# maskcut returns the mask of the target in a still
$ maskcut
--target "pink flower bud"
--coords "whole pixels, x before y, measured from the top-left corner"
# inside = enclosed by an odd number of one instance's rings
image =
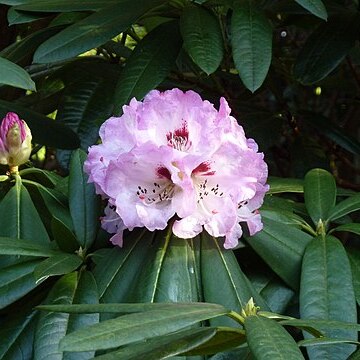
[[[0,164],[7,165],[10,167],[18,166],[28,161],[31,151],[31,144],[32,136],[30,130],[25,121],[20,119],[16,113],[9,112],[2,121],[0,128]]]

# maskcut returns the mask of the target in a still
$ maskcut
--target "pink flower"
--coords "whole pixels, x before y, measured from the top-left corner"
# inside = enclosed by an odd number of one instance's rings
[[[262,229],[261,218],[257,210],[261,205],[266,191],[267,167],[262,153],[258,153],[257,144],[251,139],[246,139],[243,129],[230,114],[230,109],[225,99],[221,99],[219,112],[207,101],[203,101],[199,95],[192,91],[183,92],[177,88],[166,92],[151,91],[141,103],[133,99],[128,106],[123,106],[123,114],[120,118],[113,117],[106,121],[100,129],[101,144],[91,147],[85,165],[90,181],[94,182],[98,193],[108,200],[112,208],[111,215],[108,208],[102,221],[104,229],[116,234],[116,239],[111,241],[121,244],[123,230],[144,226],[152,231],[165,228],[172,217],[177,216],[172,228],[175,235],[182,238],[192,238],[205,229],[211,235],[217,237],[225,237],[225,248],[235,247],[242,232],[240,222],[247,222],[251,235]],[[109,226],[115,222],[117,227]]]
[[[31,142],[32,138],[30,130],[25,121],[20,119],[16,113],[9,112],[2,121],[0,128],[0,164],[8,165],[12,167],[18,166],[28,161],[31,151]]]

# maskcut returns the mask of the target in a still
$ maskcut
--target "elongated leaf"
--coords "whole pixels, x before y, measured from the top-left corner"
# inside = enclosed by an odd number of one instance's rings
[[[0,228],[0,234],[3,236],[18,239],[30,240],[36,243],[45,245],[49,243],[49,238],[44,226],[25,187],[21,183],[20,178],[17,178],[15,186],[13,186],[5,196],[0,203],[0,217],[3,225]]]
[[[184,45],[186,50],[192,59],[205,73],[210,74],[216,71],[220,64],[223,56],[223,43],[221,31],[219,23],[215,16],[210,12],[199,6],[187,6],[183,11],[180,22],[182,35],[184,40]]]
[[[209,302],[220,303],[228,308],[240,312],[252,296],[256,303],[263,310],[267,310],[268,306],[254,288],[243,272],[242,272],[232,251],[223,249],[221,244],[219,244],[217,239],[202,233],[201,236],[201,276],[203,291],[204,301]],[[215,319],[211,321],[212,325],[230,326],[234,326],[234,321],[225,318]],[[221,284],[221,291],[219,291],[219,284]]]
[[[136,285],[133,285],[131,290],[126,301],[137,302],[192,302],[201,300],[201,290],[199,282],[200,272],[196,253],[197,249],[196,245],[196,240],[187,240],[176,238],[172,233],[171,227],[163,231],[158,231],[154,234],[148,232],[145,236],[153,237],[152,245],[148,248],[146,259],[138,270],[138,275],[136,279]]]
[[[247,0],[238,4],[234,3],[233,13],[231,21],[231,41],[235,65],[239,72],[240,77],[245,86],[252,92],[256,91],[262,84],[266,76],[270,66],[272,54],[272,28],[267,18],[259,8],[255,1]]]
[[[28,73],[24,69],[12,62],[0,56],[0,84],[8,85],[19,88],[27,90],[35,91],[36,89],[35,84]]]
[[[177,331],[204,320],[226,314],[227,310],[220,305],[211,304],[207,304],[199,308],[190,310],[187,306],[181,308],[179,305],[175,311],[167,309],[148,311],[145,313],[125,315],[117,318],[111,319],[67,335],[60,343],[60,348],[64,351],[81,351],[111,348],[150,338],[167,334]]]
[[[345,13],[339,13],[332,17],[313,32],[300,52],[295,63],[294,72],[295,77],[303,84],[312,84],[324,78],[339,65],[354,45],[357,38],[358,27],[360,22],[358,13],[350,12]]]
[[[287,319],[279,321],[282,325],[298,327],[298,328],[311,327],[318,329],[322,331],[335,330],[341,329],[342,330],[351,330],[355,331],[360,332],[360,324],[353,323],[341,321],[332,320],[312,319]]]
[[[80,150],[78,150],[73,153],[70,165],[69,188],[69,201],[70,213],[73,220],[75,234],[80,245],[84,248],[89,248],[95,239],[99,223],[99,199],[96,195],[94,185],[88,183],[88,176],[84,173],[83,168],[84,162],[86,158],[86,153]]]
[[[360,252],[358,249],[350,248],[348,252],[347,252],[349,259],[351,267],[352,273],[354,290],[357,303],[360,304]]]
[[[188,302],[184,303],[122,303],[124,304],[116,303],[88,304],[57,305],[41,305],[37,306],[37,309],[50,311],[53,312],[63,312],[73,314],[96,313],[120,313],[124,314],[131,313],[137,313],[158,310],[171,310],[175,311],[178,307],[182,308],[187,307],[191,310],[193,309],[202,308],[204,303],[193,302],[193,303]]]
[[[306,247],[312,237],[298,229],[265,218],[263,219],[264,229],[260,232],[248,239],[249,244],[263,259],[272,269],[277,274],[293,289],[297,289],[299,285],[300,274],[302,258]]]
[[[5,307],[15,301],[19,299],[26,294],[35,288],[36,284],[34,279],[33,274],[34,269],[40,260],[33,260],[9,266],[1,269],[0,276],[0,307],[1,309]]]
[[[79,140],[76,134],[71,130],[65,126],[57,123],[49,118],[43,115],[13,103],[2,100],[0,100],[0,117],[2,118],[10,111],[16,112],[20,117],[26,121],[31,130],[35,142],[44,145],[50,146],[55,148],[74,149],[79,146]]]
[[[69,273],[73,271],[79,267],[83,263],[82,259],[78,256],[73,254],[59,254],[50,257],[37,265],[34,271],[34,275],[37,283],[38,282],[46,279],[50,276],[61,275]]]
[[[71,230],[60,220],[55,217],[53,217],[51,223],[51,229],[54,239],[58,245],[61,250],[69,253],[73,253],[77,250],[79,250],[79,245],[75,236]]]
[[[34,311],[24,316],[23,314],[2,324],[0,331],[0,339],[6,339],[6,341],[0,341],[0,358],[5,360],[9,359],[26,360],[32,358],[32,343],[34,334],[35,322],[35,316],[38,312]]]
[[[287,192],[298,193],[302,193],[303,191],[303,180],[297,179],[285,178],[269,177],[268,182],[270,186],[269,194],[273,194]]]
[[[335,220],[340,218],[352,212],[360,210],[360,194],[356,194],[346,199],[339,203],[330,211],[329,216],[329,220]]]
[[[16,255],[42,257],[47,257],[55,255],[59,253],[59,251],[53,249],[49,246],[31,242],[26,240],[17,239],[15,242],[14,238],[6,238],[0,237],[0,255]]]
[[[298,345],[307,347],[312,346],[326,345],[337,344],[351,344],[360,345],[360,342],[354,340],[342,339],[336,339],[323,337],[323,338],[303,340],[299,341]]]
[[[41,360],[53,359],[54,360],[62,360],[63,358],[62,354],[59,350],[59,341],[66,333],[69,318],[69,314],[59,313],[54,313],[42,312],[39,317],[36,329],[34,343],[34,359]],[[77,273],[74,272],[63,276],[52,288],[45,302],[49,304],[72,304],[77,284]]]
[[[321,219],[324,223],[328,218],[329,212],[334,208],[336,199],[336,185],[334,177],[328,172],[322,169],[313,169],[307,173],[305,177],[304,190],[305,203],[307,210],[316,226]]]
[[[80,2],[69,2],[62,0],[33,0],[31,1],[22,1],[20,5],[15,6],[16,10],[28,11],[39,12],[61,12],[84,11],[96,11],[106,7],[107,6],[119,2],[119,0],[106,0],[108,1],[100,0],[83,0]]]
[[[297,3],[306,9],[314,15],[324,20],[327,20],[327,12],[325,7],[321,0],[295,0]]]
[[[164,0],[140,0],[135,2],[131,0],[120,0],[108,6],[80,21],[70,26],[43,43],[38,49],[34,56],[34,62],[39,63],[44,63],[58,61],[73,57],[88,50],[96,47],[104,43],[125,30],[129,27],[142,15],[150,9],[164,2]]]
[[[315,238],[307,247],[304,256],[302,268],[300,295],[300,311],[302,319],[310,319],[333,320],[356,323],[357,319],[355,298],[349,261],[345,251],[340,241],[331,236]],[[351,346],[333,345],[307,349],[311,358],[331,359],[346,358],[355,349]],[[339,328],[326,332],[326,336],[333,338],[337,338],[353,340],[357,340],[357,335],[356,331]]]
[[[174,356],[190,350],[197,347],[213,337],[216,333],[216,329],[212,328],[202,328],[198,329],[194,329],[182,331],[171,335],[156,337],[148,340],[144,343],[139,343],[127,346],[118,351],[113,352],[97,357],[100,360],[115,360],[120,359],[125,360],[146,358],[148,360],[157,360],[167,358],[170,356]]]
[[[273,320],[260,316],[247,316],[244,324],[246,332],[248,345],[255,358],[259,360],[288,359],[294,360],[297,359],[304,359],[295,341],[283,327]]]
[[[94,278],[91,272],[87,271],[81,271],[80,276],[74,297],[73,303],[86,304],[98,304],[99,298],[96,283]],[[67,333],[70,333],[81,328],[88,326],[93,325],[99,322],[99,314],[77,314],[75,315],[70,315],[67,327]],[[93,359],[95,353],[91,351],[90,352],[66,353],[63,354],[63,360],[84,360]]]
[[[161,83],[168,74],[174,65],[182,44],[179,29],[178,22],[172,21],[160,25],[148,34],[136,47],[129,59],[119,78],[114,97],[115,109],[115,113],[120,113],[122,105],[127,104],[132,97],[134,97],[140,100],[152,89]],[[162,51],[166,47],[166,52]]]
[[[360,223],[350,223],[342,225],[341,225],[333,229],[333,231],[351,232],[355,234],[360,235]]]

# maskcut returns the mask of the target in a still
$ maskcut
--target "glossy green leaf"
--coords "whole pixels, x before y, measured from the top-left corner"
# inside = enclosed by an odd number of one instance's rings
[[[33,203],[26,188],[22,185],[19,177],[18,177],[15,184],[0,202],[0,216],[2,223],[0,230],[1,236],[34,241],[35,243],[42,244],[49,244],[49,237]]]
[[[306,247],[312,237],[306,233],[300,230],[266,218],[263,219],[264,226],[263,230],[255,235],[247,239],[249,244],[265,262],[269,265],[271,269],[293,289],[298,289],[300,276],[302,258]]]
[[[119,350],[97,357],[100,360],[116,360],[120,359],[124,360],[137,359],[156,360],[168,358],[170,356],[174,356],[193,349],[197,347],[213,337],[216,333],[216,329],[212,328],[202,328],[196,329],[187,330],[164,336],[152,338],[144,342],[129,345]]]
[[[37,282],[44,280],[51,276],[67,274],[77,269],[81,265],[83,261],[78,255],[70,254],[58,254],[48,258],[37,265],[34,271],[34,275]]]
[[[144,261],[147,257],[148,250],[152,240],[151,236],[143,236],[145,231],[138,232],[134,230],[132,234],[125,239],[123,248],[115,247],[111,249],[102,249],[93,258],[96,265],[93,272],[97,283],[101,300],[106,303],[120,303],[129,302],[128,295],[136,281],[139,271],[143,266]]]
[[[139,0],[135,2],[131,0],[120,0],[108,6],[78,22],[68,27],[42,44],[35,53],[34,58],[34,63],[45,63],[59,61],[73,57],[98,46],[104,43],[130,27],[136,20],[150,9],[164,2],[164,0]]]
[[[286,192],[297,193],[303,193],[303,180],[299,179],[286,178],[270,177],[268,179],[268,183],[270,186],[269,194],[274,194]]]
[[[36,87],[34,82],[31,78],[29,74],[22,68],[14,63],[0,56],[0,84],[7,85],[27,90],[36,91]]]
[[[71,149],[76,149],[79,145],[79,140],[76,134],[71,130],[65,126],[57,123],[51,119],[41,114],[25,108],[14,103],[0,100],[0,117],[3,118],[7,112],[12,111],[17,113],[20,117],[26,121],[31,130],[33,137],[33,139],[36,143],[49,146],[56,148]]]
[[[296,327],[302,329],[306,327],[311,327],[325,332],[329,330],[351,330],[355,331],[360,332],[360,324],[347,322],[343,321],[316,319],[296,319],[292,318],[294,319],[289,319],[281,320],[280,323],[285,326],[291,326]]]
[[[214,15],[203,7],[190,5],[184,8],[180,19],[181,31],[185,48],[192,59],[203,71],[209,75],[217,70],[223,58],[223,41],[219,22]]]
[[[40,257],[46,257],[53,256],[59,253],[58,251],[53,249],[49,246],[44,245],[32,242],[28,240],[24,240],[18,239],[15,242],[14,238],[6,238],[0,237],[0,254],[3,255],[31,256]]]
[[[272,28],[269,21],[254,0],[247,0],[240,3],[235,3],[231,20],[231,41],[233,52],[233,58],[241,79],[244,84],[250,91],[254,92],[261,86],[265,79],[270,66],[272,55]]]
[[[83,0],[80,2],[70,2],[62,0],[34,0],[30,1],[27,1],[22,4],[15,6],[15,10],[38,12],[61,12],[84,11],[97,11],[109,5],[120,2],[117,0]]]
[[[337,228],[332,229],[333,231],[350,232],[355,234],[360,235],[360,223],[350,223],[342,225],[335,227]]]
[[[0,341],[0,358],[6,360],[8,359],[25,360],[32,358],[32,341],[34,333],[36,311],[33,311],[27,315],[22,314],[13,318],[9,321],[3,322],[0,331],[0,339],[6,339],[6,341]]]
[[[94,278],[91,272],[87,271],[80,272],[80,276],[76,290],[73,300],[73,304],[98,304],[99,298],[96,283]],[[67,333],[70,333],[83,327],[93,325],[99,322],[99,314],[73,314],[75,315],[70,315],[67,327]],[[64,353],[63,356],[63,360],[84,360],[93,359],[95,353],[91,351],[90,352]]]
[[[356,194],[344,200],[339,203],[330,211],[329,216],[329,220],[335,220],[340,218],[352,212],[360,210],[360,194]]]
[[[73,153],[70,164],[69,187],[69,201],[70,213],[73,220],[75,234],[80,245],[84,248],[89,248],[92,244],[96,237],[97,230],[99,225],[99,199],[95,193],[95,189],[93,184],[88,183],[88,177],[84,172],[83,168],[86,157],[86,153],[80,150],[78,150]]]
[[[324,78],[339,65],[354,45],[358,35],[357,35],[359,24],[359,14],[355,12],[343,12],[330,17],[327,22],[323,24],[313,32],[301,50],[296,60],[294,71],[295,76],[302,84],[312,84]]]
[[[151,90],[161,83],[168,74],[174,65],[182,45],[178,22],[176,21],[172,21],[161,24],[142,39],[129,58],[119,78],[114,96],[115,109],[115,113],[119,113],[123,105],[128,103],[131,98],[134,97],[140,100]],[[166,49],[165,53],[162,49]]]
[[[323,223],[328,219],[330,211],[334,208],[336,200],[336,195],[337,193],[335,179],[330,173],[322,169],[314,169],[306,173],[304,185],[304,192],[305,204],[308,212],[316,227],[321,219]]]
[[[357,319],[355,297],[350,266],[345,250],[339,240],[331,236],[314,238],[307,247],[304,256],[302,267],[300,295],[300,310],[301,318],[306,319],[310,319],[333,320],[356,323]],[[354,349],[350,346],[334,345],[308,349],[308,352],[311,358],[331,359],[346,358]],[[358,339],[356,331],[338,328],[325,333],[327,337],[354,340]]]
[[[204,301],[221,304],[228,308],[238,312],[243,308],[252,297],[257,305],[263,310],[267,310],[268,306],[254,288],[239,266],[234,254],[231,250],[225,250],[219,240],[208,235],[203,232],[201,235],[201,277]],[[234,326],[235,324],[233,320],[225,318],[211,320],[211,324],[218,326]],[[221,291],[218,290],[221,283]]]
[[[323,337],[324,338],[311,339],[303,340],[299,341],[298,345],[301,346],[305,347],[314,346],[326,345],[337,344],[351,344],[360,345],[360,342],[354,340],[340,339],[331,338]]]
[[[292,360],[299,359],[304,359],[295,341],[283,327],[273,320],[260,316],[247,316],[244,325],[246,332],[248,345],[252,353],[257,360],[291,359]]]
[[[30,13],[18,11],[13,7],[11,7],[8,11],[7,16],[7,20],[8,18],[9,25],[24,24],[32,22],[43,18],[45,14],[37,13]]]
[[[61,180],[62,178],[57,174],[53,172],[33,167],[29,167],[31,168],[25,168],[20,170],[19,172],[20,176],[23,182],[26,178],[26,180],[30,180],[35,182],[48,188],[53,188],[56,186],[57,182]]]
[[[349,250],[347,253],[350,262],[352,273],[353,283],[356,300],[359,305],[360,303],[360,251],[357,249],[353,248],[349,248]]]
[[[246,339],[245,331],[241,329],[232,328],[224,327],[218,327],[213,337],[201,345],[194,349],[185,353],[184,355],[208,355],[216,353],[237,347],[245,343]]]
[[[51,359],[62,360],[63,358],[61,351],[59,349],[59,341],[66,334],[69,318],[69,314],[57,313],[41,312],[37,324],[34,342],[34,359],[41,360],[46,360]],[[77,273],[74,272],[66,275],[59,279],[53,287],[45,301],[45,303],[52,304],[72,304],[77,285]]]
[[[310,12],[314,15],[324,20],[327,20],[327,12],[325,7],[322,1],[320,0],[295,0],[297,3]]]
[[[188,307],[189,310],[194,309],[201,308],[204,303],[196,302],[176,303],[170,302],[168,303],[112,303],[90,304],[82,304],[60,305],[41,305],[37,306],[37,309],[50,311],[53,312],[63,312],[73,314],[96,313],[120,313],[124,314],[131,313],[137,313],[158,310],[171,310],[175,311],[179,307],[181,308]]]
[[[74,253],[77,250],[79,250],[79,245],[75,236],[73,232],[60,220],[55,217],[53,217],[51,221],[51,229],[54,239],[62,251],[70,253]]]
[[[33,275],[34,268],[36,267],[40,260],[36,259],[38,260],[28,261],[6,267],[1,269],[0,276],[0,309],[1,309],[19,299],[26,294],[35,288],[36,284]]]
[[[201,300],[200,274],[199,270],[196,239],[192,239],[186,240],[177,238],[172,234],[171,226],[164,231],[158,231],[154,234],[147,232],[145,236],[152,237],[152,242],[147,251],[147,255],[145,260],[137,271],[136,283],[130,290],[127,299],[128,302],[192,302]]]
[[[98,324],[72,333],[63,338],[60,344],[60,348],[64,351],[81,351],[111,348],[171,333],[180,330],[204,320],[226,314],[227,310],[220,305],[210,304],[204,304],[201,308],[196,308],[189,310],[188,306],[181,308],[179,305],[174,311],[169,309],[148,311],[144,313],[135,313],[104,321]]]

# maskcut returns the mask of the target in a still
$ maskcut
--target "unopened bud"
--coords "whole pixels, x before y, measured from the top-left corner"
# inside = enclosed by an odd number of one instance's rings
[[[2,121],[0,128],[0,164],[7,165],[11,168],[16,167],[28,161],[31,151],[31,143],[32,137],[31,132],[25,121],[20,119],[16,113],[9,112]]]

